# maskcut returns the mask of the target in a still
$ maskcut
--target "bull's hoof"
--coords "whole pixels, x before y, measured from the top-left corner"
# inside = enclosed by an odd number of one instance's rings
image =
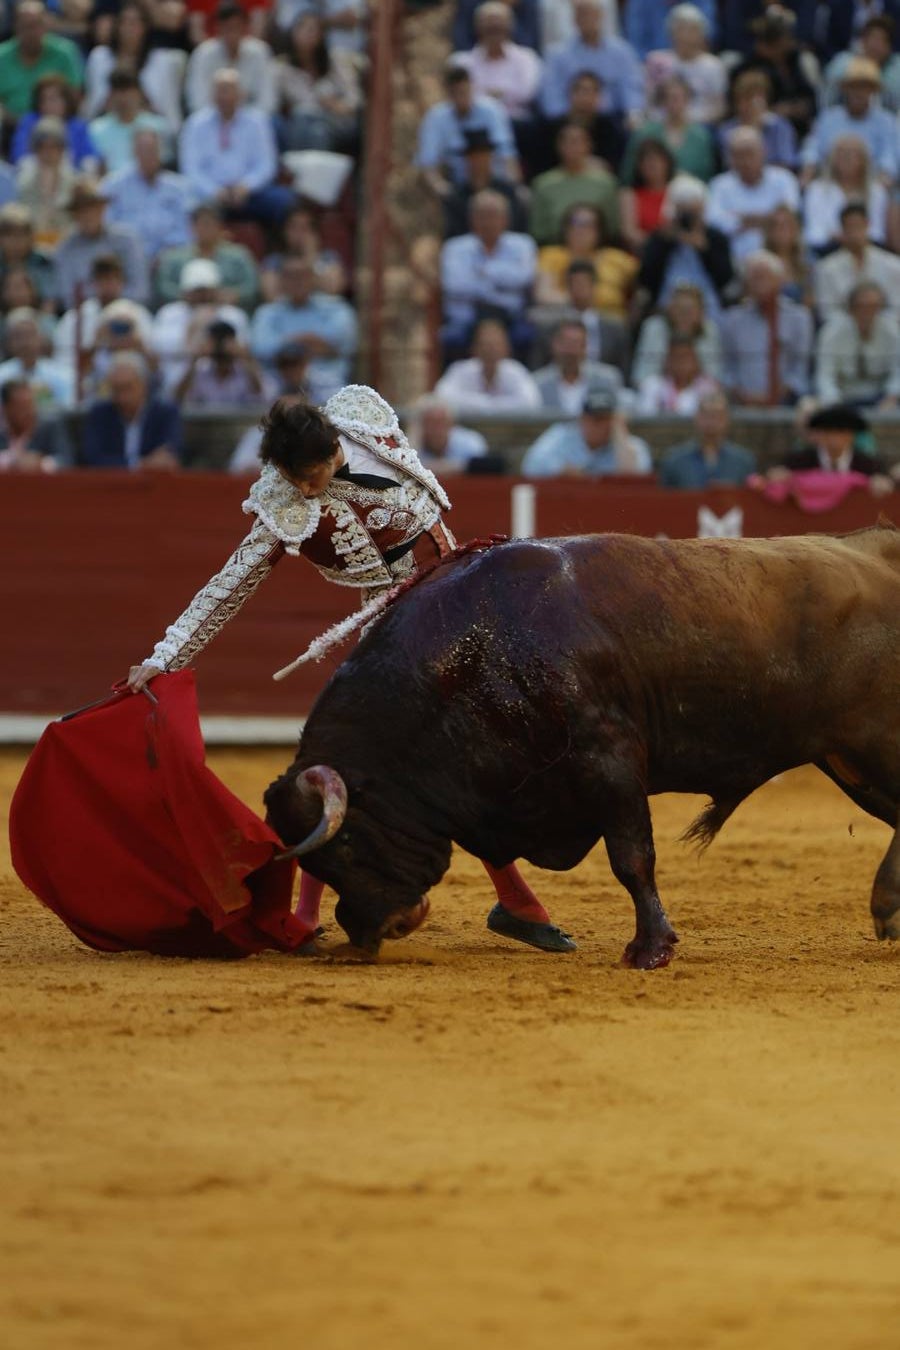
[[[623,964],[633,969],[646,970],[660,969],[668,965],[674,956],[674,946],[678,941],[678,936],[672,929],[668,932],[650,941],[635,938],[626,946],[622,960]]]
[[[876,936],[881,941],[887,940],[892,941],[900,940],[900,909],[889,916],[872,915]]]
[[[556,925],[520,919],[497,902],[490,912],[486,921],[488,929],[496,934],[522,942],[544,951],[553,952],[569,952],[577,950],[577,943]]]

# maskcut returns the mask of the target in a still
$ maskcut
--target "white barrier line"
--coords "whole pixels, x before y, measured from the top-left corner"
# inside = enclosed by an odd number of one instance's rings
[[[531,484],[519,484],[512,487],[511,492],[511,534],[513,538],[531,538],[535,536],[536,530],[536,488]]]
[[[200,718],[202,734],[206,745],[267,745],[294,746],[298,740],[303,724],[303,719],[251,716],[246,717],[228,716],[209,716]],[[0,745],[34,745],[48,724],[56,719],[52,716],[4,714],[0,716]]]

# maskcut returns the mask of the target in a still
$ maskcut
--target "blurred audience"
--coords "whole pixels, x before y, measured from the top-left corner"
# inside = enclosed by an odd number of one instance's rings
[[[501,317],[509,329],[513,347],[522,354],[532,340],[532,329],[525,316],[536,273],[537,252],[534,240],[528,235],[509,230],[509,210],[505,197],[485,189],[472,198],[470,205],[470,231],[466,234],[446,240],[441,249],[440,266],[444,316],[441,339],[445,357],[452,360],[469,347],[476,324],[483,317]]]
[[[677,171],[705,182],[712,178],[717,168],[717,155],[715,141],[708,128],[690,119],[689,112],[691,89],[685,79],[676,73],[665,80],[658,91],[658,101],[653,115],[637,127],[628,141],[621,168],[621,179],[624,184],[633,186],[638,153],[643,142],[648,139],[661,142],[672,156]]]
[[[7,358],[0,365],[0,385],[9,380],[26,381],[33,391],[37,404],[42,411],[70,408],[74,403],[74,380],[72,372],[53,359],[44,355],[44,341],[38,314],[34,309],[22,308],[10,312],[7,316],[4,331],[4,342]]]
[[[75,89],[82,87],[83,63],[77,46],[69,39],[49,31],[48,12],[41,0],[20,0],[15,7],[13,36],[0,44],[0,105],[13,121],[30,111],[37,82],[48,74],[59,74]]]
[[[705,312],[703,291],[688,281],[674,286],[664,309],[649,316],[641,326],[631,368],[631,382],[636,387],[653,375],[661,375],[672,341],[677,338],[689,338],[697,352],[703,369],[717,381],[721,375],[721,340],[718,325],[710,320]]]
[[[813,329],[810,311],[781,294],[786,272],[781,260],[765,250],[759,250],[746,256],[743,269],[745,297],[741,303],[727,310],[722,318],[723,360],[723,382],[733,401],[746,406],[770,407],[793,403],[808,391]]]
[[[276,182],[278,159],[272,122],[260,109],[243,105],[243,91],[238,71],[225,67],[214,74],[212,84],[212,104],[194,112],[184,121],[179,140],[179,168],[199,198],[216,202],[226,215],[274,222],[283,218],[295,201],[292,190]]]
[[[617,475],[648,474],[652,472],[652,458],[645,442],[629,433],[623,415],[618,411],[615,393],[602,387],[588,390],[583,402],[580,417],[576,420],[557,423],[548,428],[527,450],[521,466],[521,476],[532,478],[553,477],[591,477]]]
[[[310,396],[316,403],[323,403],[349,380],[352,361],[358,345],[358,328],[355,312],[348,302],[341,297],[324,293],[319,288],[315,265],[309,258],[288,256],[281,266],[281,297],[259,307],[253,316],[250,343],[254,355],[267,367],[271,366],[279,350],[287,343],[298,343],[310,354],[307,377]]]
[[[709,201],[706,218],[709,225],[720,230],[729,241],[733,261],[738,264],[745,256],[761,247],[768,220],[779,206],[786,206],[792,210],[800,209],[800,195],[797,179],[790,170],[766,164],[763,138],[757,130],[749,127],[741,127],[732,132],[728,142],[729,170],[715,177],[709,185]]]
[[[116,356],[111,365],[108,377],[109,397],[92,402],[85,415],[80,463],[87,468],[119,468],[133,470],[172,470],[179,469],[183,452],[183,431],[179,411],[174,403],[152,396],[146,364],[138,354],[123,353]]]
[[[816,303],[820,318],[825,319],[845,307],[852,289],[862,281],[871,281],[880,286],[894,311],[900,311],[900,257],[870,242],[868,213],[863,203],[849,202],[840,213],[840,248],[820,260],[813,269]]]
[[[477,324],[472,340],[470,357],[453,362],[438,382],[434,391],[437,396],[448,403],[458,415],[492,412],[518,413],[539,408],[541,396],[533,377],[524,365],[511,358],[511,344],[505,324],[495,319],[485,319]]]
[[[557,137],[559,166],[539,175],[532,181],[529,220],[529,231],[539,244],[549,244],[558,241],[566,213],[575,205],[594,205],[602,212],[608,235],[614,239],[619,233],[618,191],[616,180],[610,172],[599,165],[592,156],[590,138],[584,127],[575,122],[562,125]]]
[[[896,316],[887,312],[887,298],[881,287],[873,281],[860,281],[851,291],[846,301],[846,311],[842,308],[833,313],[818,333],[816,352],[815,394],[822,403],[840,402],[859,407],[874,407],[880,410],[896,408],[900,394],[900,325]]]
[[[249,34],[247,14],[239,3],[219,3],[216,12],[216,35],[201,41],[191,54],[187,68],[185,84],[185,99],[189,112],[210,108],[214,101],[213,84],[216,75],[225,69],[237,72],[242,89],[246,92],[246,104],[270,115],[275,110],[278,92],[273,65],[273,53],[267,43]]]
[[[750,450],[729,440],[730,410],[727,397],[722,391],[714,390],[700,396],[694,416],[694,437],[663,452],[657,467],[658,480],[661,487],[688,490],[700,490],[713,485],[741,486],[756,469],[756,457]]]
[[[222,211],[218,204],[206,201],[192,210],[190,218],[192,242],[164,251],[159,257],[154,276],[154,296],[157,303],[168,303],[179,299],[182,272],[186,264],[195,259],[203,259],[215,263],[220,277],[220,293],[223,303],[236,304],[249,311],[253,309],[259,294],[258,270],[254,258],[245,246],[228,238],[225,232]]]
[[[71,224],[69,203],[77,174],[68,156],[65,125],[58,117],[41,117],[33,126],[30,139],[30,152],[20,160],[16,177],[17,199],[29,212],[35,243],[45,253],[52,254]]]
[[[216,320],[230,324],[241,342],[247,341],[249,331],[248,316],[240,309],[224,301],[221,292],[221,274],[215,262],[198,258],[185,264],[181,274],[179,299],[162,306],[155,315],[151,337],[152,350],[159,361],[164,390],[169,396],[178,387],[194,354],[206,351],[209,326]]]
[[[576,34],[571,38],[546,52],[540,95],[540,109],[547,118],[561,117],[566,111],[571,83],[574,77],[585,71],[591,71],[602,83],[605,111],[621,113],[629,117],[638,117],[643,109],[644,94],[641,64],[634,50],[627,41],[608,33],[607,9],[602,0],[575,0],[572,7]]]
[[[497,471],[496,457],[488,455],[488,444],[479,432],[456,423],[451,405],[434,395],[425,395],[415,404],[408,435],[425,467],[442,477],[469,471],[480,466],[484,467],[489,458],[493,463],[493,471]]]
[[[432,191],[440,198],[448,196],[454,186],[465,183],[466,132],[480,131],[489,138],[494,148],[493,168],[495,175],[516,183],[521,175],[511,120],[503,107],[493,99],[475,95],[469,71],[451,59],[445,67],[444,82],[447,98],[429,107],[420,122],[416,162]]]
[[[841,212],[847,204],[860,202],[866,207],[868,236],[874,243],[884,244],[887,232],[888,194],[886,187],[872,172],[872,161],[866,143],[857,136],[849,134],[838,136],[833,142],[822,175],[809,182],[804,193],[804,236],[809,246],[822,254],[841,242]]]
[[[717,383],[704,370],[694,342],[687,336],[671,337],[661,374],[648,374],[637,387],[636,412],[642,416],[651,417],[663,415],[690,416],[695,414],[701,398],[717,389]]]
[[[692,121],[702,124],[715,123],[724,116],[727,79],[725,67],[721,59],[709,51],[708,42],[712,28],[711,17],[695,4],[679,3],[670,9],[667,25],[669,40],[647,55],[646,65],[648,97],[652,100],[659,82],[676,74],[689,86],[690,96],[688,112]]]
[[[115,68],[110,75],[110,90],[107,102],[107,111],[90,122],[89,130],[92,142],[106,171],[113,173],[132,166],[134,162],[134,139],[137,132],[143,130],[155,131],[162,141],[168,136],[165,118],[144,108],[144,98],[137,74],[126,68]]]
[[[54,260],[56,297],[61,307],[70,308],[88,289],[93,261],[101,253],[114,253],[121,259],[125,276],[125,295],[140,302],[145,301],[150,290],[147,262],[139,237],[127,226],[106,223],[106,200],[100,187],[95,180],[82,176],[74,181],[68,204],[74,223],[71,231],[58,248]]]
[[[287,54],[279,58],[274,74],[280,144],[287,150],[322,149],[353,154],[358,138],[362,91],[360,59],[353,50],[329,49],[322,20],[316,13],[308,12],[301,15],[291,27]]]
[[[543,407],[571,415],[578,415],[588,389],[608,388],[619,395],[623,385],[622,373],[615,366],[589,359],[587,333],[583,323],[576,319],[564,319],[558,325],[551,338],[551,363],[534,372],[534,380],[539,392]]]
[[[136,132],[133,143],[134,163],[107,177],[100,186],[108,202],[106,218],[111,224],[129,227],[141,241],[146,259],[152,265],[163,250],[184,247],[191,238],[190,209],[192,205],[192,192],[187,178],[163,168],[162,147],[158,130],[147,128]]]
[[[476,195],[488,189],[505,197],[509,213],[509,228],[518,234],[527,230],[527,212],[518,186],[496,175],[494,165],[494,145],[487,132],[478,129],[464,132],[464,180],[455,184],[443,199],[444,221],[444,237],[449,239],[469,232],[471,202]]]
[[[9,157],[14,165],[32,150],[32,131],[40,120],[51,117],[61,120],[65,128],[67,149],[70,162],[79,170],[89,171],[97,167],[97,152],[91,140],[87,123],[77,115],[78,103],[78,91],[60,74],[48,74],[36,81],[33,92],[31,110],[18,119],[10,146]]]
[[[569,209],[563,220],[560,244],[545,245],[538,253],[535,297],[539,304],[559,303],[565,299],[567,271],[574,261],[587,261],[593,265],[595,276],[593,305],[600,314],[622,320],[627,315],[639,264],[634,256],[620,248],[612,247],[605,242],[603,216],[597,208],[587,205],[578,205]]]
[[[72,449],[63,424],[57,416],[41,417],[33,388],[26,379],[6,379],[0,387],[0,472],[53,472],[72,463]]]

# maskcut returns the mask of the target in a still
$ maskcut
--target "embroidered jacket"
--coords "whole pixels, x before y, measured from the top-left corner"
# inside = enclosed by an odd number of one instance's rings
[[[146,663],[172,672],[189,664],[235,614],[285,553],[307,557],[330,582],[359,589],[366,598],[403,580],[416,569],[411,547],[423,533],[438,529],[452,548],[453,539],[441,525],[441,509],[451,505],[437,479],[422,465],[400,429],[394,411],[375,392],[363,386],[347,386],[326,403],[324,412],[340,432],[347,463],[320,496],[307,499],[270,465],[264,466],[242,509],[256,518],[253,527],[220,571],[205,585],[157,644]],[[385,477],[353,473],[354,447],[361,447],[384,466]]]

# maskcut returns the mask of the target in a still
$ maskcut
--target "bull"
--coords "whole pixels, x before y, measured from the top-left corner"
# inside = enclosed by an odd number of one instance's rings
[[[337,890],[336,918],[354,945],[374,955],[383,939],[412,931],[427,911],[427,894],[448,868],[452,842],[498,868],[521,857],[546,870],[572,869],[603,837],[613,873],[633,898],[637,925],[623,960],[642,970],[666,965],[678,940],[657,893],[649,795],[665,792],[704,793],[711,799],[684,836],[705,847],[744,798],[775,775],[809,762],[821,768],[858,805],[895,831],[874,883],[870,905],[878,938],[900,938],[900,531],[885,523],[841,537],[810,536],[760,540],[658,541],[615,535],[509,542],[453,560],[433,571],[389,609],[336,672],[310,713],[294,763],[265,793],[269,820],[307,869]]]

